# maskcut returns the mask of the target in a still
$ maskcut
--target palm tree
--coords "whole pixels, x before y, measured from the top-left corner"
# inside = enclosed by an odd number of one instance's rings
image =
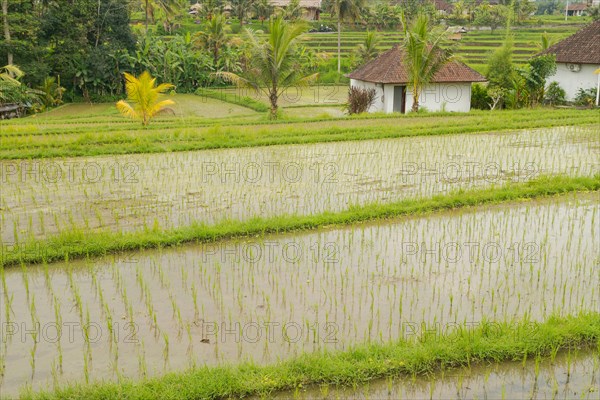
[[[303,10],[301,6],[300,5],[300,0],[291,0],[289,4],[285,7],[283,14],[284,18],[288,20],[293,21],[297,20],[301,18],[303,14]]]
[[[341,27],[342,21],[350,21],[354,22],[359,19],[365,6],[365,0],[330,0],[328,4],[328,10],[332,16],[337,18],[338,48],[338,73],[341,73]]]
[[[138,78],[128,73],[124,73],[126,84],[127,100],[134,104],[132,105],[122,100],[116,103],[117,109],[124,115],[133,119],[141,119],[143,126],[147,126],[151,118],[167,107],[176,103],[170,99],[159,101],[159,95],[174,87],[172,84],[164,83],[156,86],[156,78],[152,78],[148,71],[144,71]]]
[[[251,7],[253,6],[254,0],[231,0],[231,5],[233,14],[237,17],[240,23],[240,27],[243,27],[245,19]]]
[[[239,87],[252,88],[257,91],[262,91],[268,98],[271,106],[270,119],[276,119],[278,111],[278,99],[287,88],[294,86],[305,86],[316,79],[318,74],[303,76],[301,66],[296,55],[297,44],[301,35],[308,29],[304,23],[292,24],[279,17],[270,21],[268,36],[263,41],[252,31],[247,28],[247,35],[252,55],[250,68],[242,75],[229,72],[219,72],[215,75],[235,84]]]
[[[9,23],[8,18],[8,0],[2,0],[3,25],[4,37],[6,44],[10,45],[11,40],[11,36]],[[10,49],[7,52],[7,61],[8,65],[13,64],[13,55]]]
[[[373,59],[377,57],[378,53],[377,47],[380,43],[380,39],[378,35],[374,32],[367,32],[365,39],[365,41],[357,46],[356,53],[359,64],[364,64]]]
[[[256,0],[252,5],[253,10],[255,17],[261,21],[261,25],[264,25],[264,21],[270,17],[273,12],[273,7],[268,0]]]
[[[209,51],[213,57],[214,66],[218,65],[220,50],[227,44],[228,40],[226,32],[226,20],[224,15],[220,14],[214,14],[206,24],[204,30],[199,32],[194,35],[194,41],[200,45],[203,48]]]
[[[540,42],[534,44],[539,52],[545,51],[546,50],[554,44],[554,39],[553,41],[547,33],[548,32],[545,32],[541,35]]]
[[[155,8],[159,8],[163,10],[166,16],[168,21],[169,16],[176,15],[178,8],[182,8],[183,4],[182,0],[140,0],[145,14],[145,28],[146,34],[148,31],[148,27],[150,19],[154,20],[154,12]]]
[[[37,88],[41,102],[43,103],[44,108],[52,107],[53,106],[62,104],[62,97],[66,90],[60,84],[60,76],[58,79],[54,77],[46,77],[43,82],[42,85]]]
[[[218,14],[222,14],[223,10],[223,0],[203,0],[202,12],[206,19],[211,20],[213,16]]]
[[[408,70],[409,83],[413,96],[412,112],[417,112],[419,108],[419,97],[424,87],[429,84],[437,72],[445,65],[455,59],[452,47],[442,47],[445,46],[450,46],[446,33],[443,29],[431,26],[429,17],[425,14],[419,14],[415,20],[408,24],[404,16],[402,17],[404,61]]]

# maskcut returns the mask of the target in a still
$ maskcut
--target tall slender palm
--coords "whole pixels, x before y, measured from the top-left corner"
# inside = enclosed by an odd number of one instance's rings
[[[176,14],[179,9],[183,6],[183,0],[140,0],[145,14],[145,28],[146,34],[148,31],[149,19],[154,19],[154,12],[155,8],[159,8],[163,10],[168,20],[168,17]]]
[[[214,14],[206,24],[203,30],[194,35],[194,41],[199,44],[202,48],[206,49],[212,54],[215,67],[219,61],[220,50],[225,46],[228,41],[228,38],[226,32],[226,20],[224,14]]]
[[[264,21],[270,17],[273,12],[274,7],[270,4],[268,0],[255,0],[252,5],[252,7],[255,17],[261,21],[261,25],[264,25]]]
[[[402,48],[404,52],[404,62],[408,70],[409,83],[413,96],[412,112],[417,112],[419,108],[419,98],[423,88],[431,82],[433,78],[440,69],[449,62],[455,60],[452,45],[447,39],[447,33],[442,29],[431,25],[429,16],[425,14],[419,14],[414,21],[407,23],[405,16],[402,17],[403,33],[403,37]]]
[[[338,73],[341,73],[341,25],[343,21],[349,21],[354,22],[360,18],[362,12],[365,7],[365,0],[330,0],[328,4],[328,12],[337,19],[338,47]]]
[[[230,5],[231,5],[233,14],[238,18],[241,27],[243,27],[246,17],[251,7],[253,6],[254,0],[231,0]]]
[[[117,109],[125,116],[135,119],[140,119],[143,125],[147,126],[151,118],[170,105],[175,103],[169,99],[159,101],[160,95],[174,86],[172,84],[164,83],[156,86],[156,78],[152,78],[149,72],[145,71],[138,78],[125,72],[127,99],[132,105],[122,100],[116,104]]]
[[[302,69],[296,54],[297,45],[300,37],[307,29],[306,24],[302,23],[291,24],[280,17],[270,21],[268,37],[262,40],[252,31],[247,28],[247,35],[252,55],[250,68],[241,75],[229,72],[219,72],[215,75],[233,83],[240,87],[247,87],[264,93],[268,98],[271,106],[270,119],[276,119],[278,111],[278,99],[287,88],[294,86],[305,86],[316,79],[318,74],[303,76]]]
[[[223,14],[224,4],[223,0],[203,0],[202,6],[202,13],[206,19],[211,20],[214,15]]]
[[[11,39],[11,35],[9,23],[8,18],[8,0],[2,0],[3,27],[4,37],[6,44],[10,44]],[[9,65],[13,64],[13,56],[12,51],[8,48],[7,55],[7,62]]]
[[[291,0],[287,6],[285,7],[283,15],[285,19],[292,21],[293,21],[297,20],[301,18],[303,14],[303,10],[300,4],[300,0]]]

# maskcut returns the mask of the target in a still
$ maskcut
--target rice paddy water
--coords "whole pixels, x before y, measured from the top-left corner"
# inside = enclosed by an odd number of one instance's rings
[[[3,304],[2,393],[13,397],[25,384],[36,390],[72,382],[92,382],[101,379],[142,378],[190,367],[247,361],[265,364],[319,350],[344,350],[357,343],[381,343],[397,339],[419,340],[428,335],[451,336],[457,328],[472,329],[484,323],[528,320],[533,323],[554,316],[599,311],[600,255],[598,247],[600,200],[596,192],[475,208],[334,229],[146,251],[39,266],[24,265],[2,270],[1,296]],[[438,398],[454,390],[455,381],[442,380],[438,386],[396,386],[392,380],[389,393],[408,396],[429,391]],[[462,377],[457,393],[478,393],[496,372],[483,368],[484,377]],[[574,363],[573,370],[598,372],[597,352]],[[592,167],[591,149],[589,159],[577,156],[578,164],[563,157],[561,166]],[[376,383],[370,396],[377,398],[383,389]],[[575,140],[568,148],[589,144],[589,140]],[[589,373],[578,387],[588,388]],[[571,393],[558,382],[558,392]],[[552,374],[561,364],[541,374]],[[473,392],[463,387],[472,381]],[[510,136],[499,136],[508,145]],[[552,159],[550,149],[541,153]],[[533,380],[522,384],[530,390]]]
[[[404,198],[427,197],[456,190],[526,181],[547,174],[565,174],[573,176],[588,176],[600,172],[600,140],[594,128],[566,127],[496,134],[458,135],[355,142],[347,142],[192,152],[147,154],[66,159],[0,161],[3,190],[0,194],[0,238],[4,244],[22,243],[32,238],[43,238],[68,231],[168,229],[189,224],[193,221],[210,224],[226,219],[247,220],[255,216],[276,216],[288,213],[306,215],[327,211],[338,211],[360,204],[397,201]]]

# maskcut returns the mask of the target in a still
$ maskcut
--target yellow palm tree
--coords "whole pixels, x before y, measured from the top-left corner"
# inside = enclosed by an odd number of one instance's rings
[[[164,83],[156,86],[156,78],[152,78],[149,72],[145,70],[138,78],[128,73],[124,73],[126,84],[127,99],[132,105],[123,100],[117,102],[116,107],[122,114],[133,119],[140,119],[143,125],[147,126],[151,118],[167,107],[176,103],[170,99],[159,101],[159,95],[174,87],[172,84]]]

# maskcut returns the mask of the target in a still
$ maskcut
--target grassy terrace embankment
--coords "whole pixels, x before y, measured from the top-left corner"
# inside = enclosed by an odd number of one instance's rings
[[[248,121],[247,116],[233,117],[225,121],[211,121],[205,118],[185,118],[173,117],[159,119],[147,129],[141,129],[138,123],[132,122],[113,114],[72,119],[68,122],[51,118],[30,118],[0,123],[0,159],[21,159],[87,156],[118,154],[172,152],[196,150],[326,142],[363,140],[424,135],[439,135],[463,133],[479,133],[564,126],[600,125],[600,110],[555,109],[537,109],[532,110],[498,111],[473,111],[464,114],[446,113],[404,115],[370,115],[348,118],[330,118],[292,119],[273,122],[265,120],[261,114],[255,113],[256,118]]]
[[[56,236],[41,240],[32,239],[16,247],[2,247],[1,267],[23,263],[38,263],[97,256],[118,252],[178,245],[190,242],[205,243],[232,238],[314,229],[322,227],[339,226],[380,219],[386,219],[409,215],[422,215],[430,212],[511,201],[516,201],[555,195],[571,192],[596,191],[600,190],[600,174],[593,177],[567,177],[563,176],[541,177],[525,183],[510,183],[500,187],[457,192],[452,194],[435,196],[428,199],[413,199],[384,204],[372,204],[361,206],[355,206],[338,213],[326,212],[307,216],[287,215],[268,218],[256,218],[246,221],[227,220],[213,225],[194,223],[188,226],[169,230],[149,229],[141,231],[116,233],[107,231],[89,232],[82,230],[66,231]]]
[[[425,335],[417,340],[402,340],[391,343],[378,343],[358,345],[346,351],[306,354],[292,360],[273,365],[259,366],[250,363],[234,366],[196,368],[185,372],[172,373],[156,378],[139,381],[125,380],[120,383],[108,383],[78,384],[50,391],[22,392],[22,399],[95,399],[116,398],[139,399],[216,399],[239,398],[254,395],[267,395],[276,391],[291,390],[317,384],[332,385],[355,385],[386,376],[419,375],[460,366],[469,366],[479,363],[523,360],[545,356],[554,357],[558,351],[575,347],[590,346],[594,352],[600,351],[600,313],[582,313],[575,316],[553,317],[541,323],[533,323],[527,320],[504,323],[480,323],[474,328],[464,327],[454,330],[451,335]]]

